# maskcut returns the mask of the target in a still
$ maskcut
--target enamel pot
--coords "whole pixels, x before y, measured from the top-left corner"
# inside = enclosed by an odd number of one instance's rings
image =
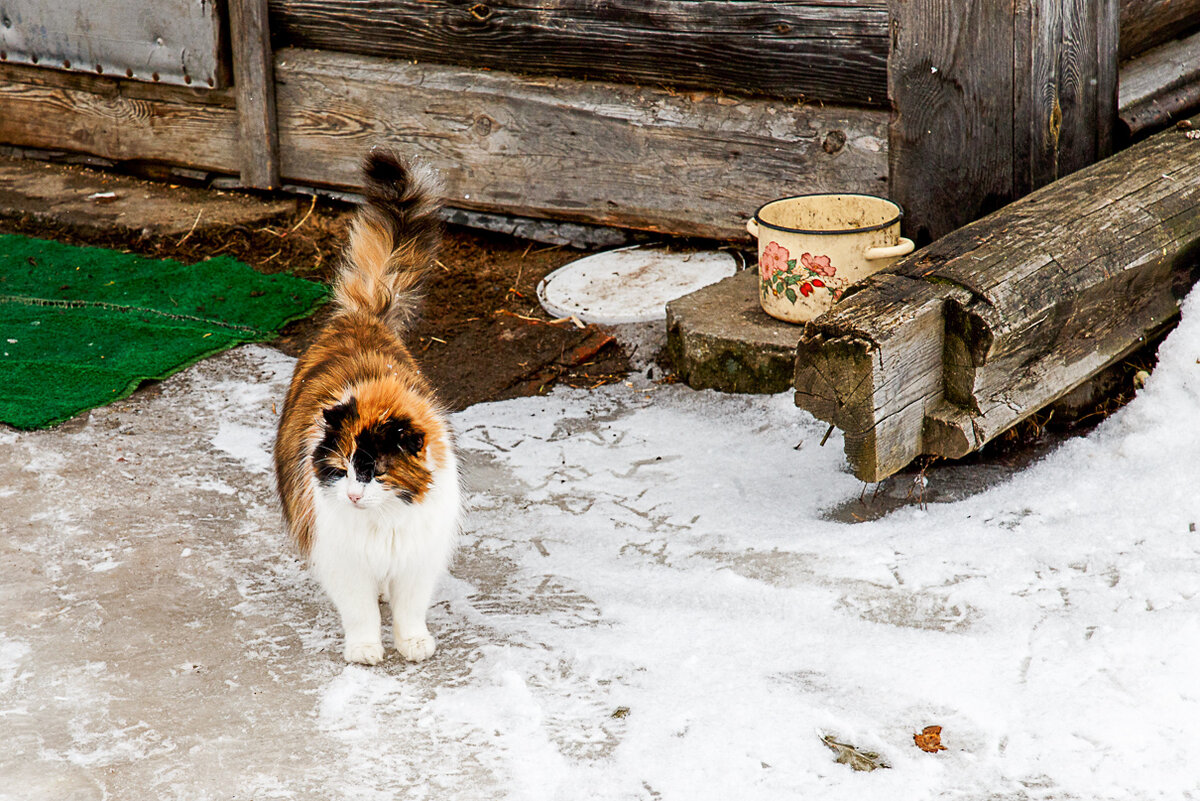
[[[900,235],[901,208],[894,202],[879,197],[857,194],[810,194],[774,200],[762,206],[747,223],[747,231],[758,240],[759,296],[763,310],[773,317],[792,323],[807,323],[829,310],[849,286],[888,266],[914,249],[913,241]]]

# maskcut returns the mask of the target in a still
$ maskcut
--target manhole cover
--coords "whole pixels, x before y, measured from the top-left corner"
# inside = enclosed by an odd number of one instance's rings
[[[547,312],[558,317],[575,316],[583,322],[605,324],[644,322],[665,319],[665,304],[734,274],[738,266],[736,258],[728,253],[716,251],[684,252],[633,246],[588,256],[563,266],[544,278],[537,288],[539,300]]]

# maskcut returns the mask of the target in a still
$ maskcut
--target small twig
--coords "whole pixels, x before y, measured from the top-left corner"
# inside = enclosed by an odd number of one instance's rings
[[[441,268],[444,271],[448,273],[452,271],[444,264],[444,263],[437,259],[434,259],[434,264]]]
[[[493,312],[494,315],[510,316],[519,319],[546,325],[547,321],[539,318],[524,315],[504,309],[499,309]],[[554,323],[557,322],[564,322],[571,318],[561,318],[563,319],[548,322]]]
[[[315,208],[317,197],[314,193],[309,209],[301,220],[286,233],[289,234],[295,231],[305,223]]]
[[[823,447],[832,433],[835,427],[832,423],[820,442],[820,446]]]
[[[181,246],[192,234],[196,228],[204,210],[202,209],[198,212],[197,216],[188,232],[176,243],[176,247]]]
[[[548,321],[552,324],[558,324],[570,322],[578,328],[583,330],[587,326],[575,316],[567,316]],[[525,318],[529,320],[534,318]]]

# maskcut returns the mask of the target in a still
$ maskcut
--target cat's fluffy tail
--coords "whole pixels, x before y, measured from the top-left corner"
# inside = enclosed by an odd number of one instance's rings
[[[438,251],[442,238],[440,186],[431,169],[410,165],[390,150],[375,147],[368,155],[363,164],[366,202],[353,222],[347,248],[333,288],[334,303],[342,312],[362,312],[381,318],[398,334],[407,329],[415,320],[420,303],[423,280]]]

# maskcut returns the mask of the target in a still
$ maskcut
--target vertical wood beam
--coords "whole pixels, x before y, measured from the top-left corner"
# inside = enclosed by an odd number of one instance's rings
[[[267,0],[229,0],[236,102],[238,112],[240,135],[239,161],[241,180],[245,186],[261,189],[277,188],[280,184],[279,161],[279,143],[277,130],[274,83]]]
[[[889,131],[889,188],[891,197],[905,208],[907,234],[923,245],[1043,185],[1111,154],[1116,115],[1117,43],[1119,32],[1119,0],[1014,0],[1009,4],[986,0],[889,0],[890,47],[888,84],[893,113]]]

